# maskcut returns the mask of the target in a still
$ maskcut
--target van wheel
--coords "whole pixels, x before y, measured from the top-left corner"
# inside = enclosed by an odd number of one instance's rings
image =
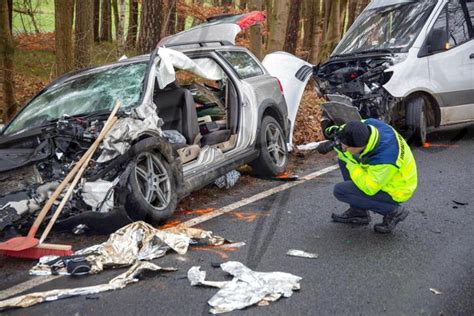
[[[169,165],[162,155],[156,152],[150,151],[146,151],[141,153],[131,162],[132,166],[128,182],[130,191],[125,203],[125,209],[130,218],[134,220],[144,220],[156,223],[161,222],[169,218],[173,213],[177,205],[176,183]]]
[[[407,138],[410,143],[413,143],[417,146],[421,146],[426,142],[427,136],[427,124],[425,100],[420,97],[408,100],[406,106],[406,116]]]
[[[260,131],[257,140],[257,146],[259,146],[260,151],[260,155],[252,164],[253,175],[264,176],[266,177],[279,175],[286,170],[288,162],[288,153],[287,146],[283,131],[279,123],[271,116],[265,116],[262,121]]]

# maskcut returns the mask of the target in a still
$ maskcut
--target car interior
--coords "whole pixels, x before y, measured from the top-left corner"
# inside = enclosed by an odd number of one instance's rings
[[[239,107],[238,106],[238,96],[235,86],[227,76],[220,80],[214,81],[202,78],[189,71],[181,70],[176,70],[176,81],[168,85],[162,90],[155,81],[153,100],[157,107],[159,116],[164,122],[162,129],[166,135],[174,135],[168,139],[177,150],[183,164],[191,162],[197,158],[202,148],[209,146],[220,149],[223,153],[232,149],[236,146]]]

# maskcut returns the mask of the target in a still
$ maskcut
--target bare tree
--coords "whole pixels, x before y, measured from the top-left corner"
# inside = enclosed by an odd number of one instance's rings
[[[253,53],[260,59],[263,57],[262,46],[262,29],[261,25],[256,25],[250,28],[250,48]],[[261,11],[263,8],[263,1],[261,0],[254,0],[249,3],[249,9],[253,11],[254,10]]]
[[[56,68],[56,74],[60,75],[73,69],[74,60],[73,59],[73,53],[72,30],[74,6],[74,0],[55,0],[55,26]]]
[[[88,67],[91,62],[91,52],[93,44],[93,0],[77,0],[76,3],[75,44],[75,67],[78,68]]]
[[[113,19],[114,23],[115,31],[115,38],[117,41],[118,37],[119,21],[119,13],[118,4],[117,0],[112,0],[111,4],[112,8]]]
[[[321,48],[323,36],[324,20],[322,19],[325,1],[317,0],[314,7],[314,19],[312,35],[311,48],[310,57],[309,59],[312,64],[318,64],[320,60],[319,61],[319,56]]]
[[[128,48],[134,48],[136,45],[137,36],[138,20],[138,0],[129,0],[129,18],[127,35],[126,44]]]
[[[14,48],[12,36],[10,28],[8,1],[0,1],[0,38],[2,39],[0,42],[0,52],[3,64],[3,91],[5,104],[2,115],[3,122],[5,123],[9,121],[17,111],[17,104],[14,92]]]
[[[148,53],[152,51],[156,46],[160,40],[162,25],[161,19],[157,19],[160,15],[162,7],[162,2],[154,0],[142,0],[142,9],[140,22],[140,31],[138,39],[138,49],[140,53]]]
[[[110,0],[102,0],[101,7],[101,16],[100,37],[100,41],[110,41],[112,40],[111,15],[111,5]]]
[[[283,49],[291,54],[295,54],[297,45],[298,38],[299,24],[300,18],[301,0],[293,0],[290,7],[286,35],[284,47]]]
[[[311,43],[313,36],[314,23],[316,23],[314,14],[316,5],[319,5],[320,0],[304,0],[303,5],[303,30],[302,35],[303,43],[303,47],[307,49],[311,47]]]

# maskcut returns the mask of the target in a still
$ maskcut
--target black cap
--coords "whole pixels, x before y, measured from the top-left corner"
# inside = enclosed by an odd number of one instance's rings
[[[342,130],[339,135],[340,141],[344,144],[350,147],[365,147],[368,143],[371,132],[369,126],[359,121],[351,121],[346,124]]]

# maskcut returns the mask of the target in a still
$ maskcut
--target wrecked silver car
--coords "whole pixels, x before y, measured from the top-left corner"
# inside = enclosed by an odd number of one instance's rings
[[[59,223],[80,218],[74,222],[84,224],[86,215],[94,219],[103,218],[119,206],[130,219],[159,222],[172,215],[179,200],[191,192],[209,184],[219,177],[243,164],[252,163],[256,175],[271,176],[285,171],[288,161],[288,145],[293,127],[294,118],[288,119],[288,108],[296,116],[299,98],[290,92],[290,101],[286,101],[279,80],[268,72],[266,67],[272,67],[271,56],[265,66],[244,48],[233,45],[236,30],[261,22],[261,12],[231,17],[218,18],[167,39],[151,54],[123,60],[113,64],[64,75],[53,82],[32,99],[4,128],[0,135],[0,230],[29,227],[36,213],[75,163],[96,139],[117,99],[123,104],[118,114],[119,119],[95,154],[80,183],[62,214]],[[285,55],[286,60],[292,62],[293,76],[301,67],[302,61],[291,55]],[[212,26],[222,29],[229,28],[234,32],[220,32],[223,38],[217,38]],[[310,70],[294,89],[300,92],[310,74]],[[198,42],[190,43],[188,37],[196,32],[200,33]]]

